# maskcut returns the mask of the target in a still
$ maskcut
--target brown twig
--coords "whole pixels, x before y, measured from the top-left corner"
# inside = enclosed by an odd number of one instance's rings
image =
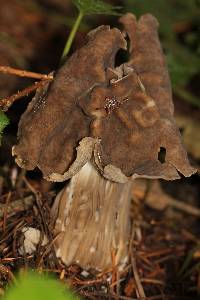
[[[37,268],[40,267],[40,266],[42,262],[44,257],[50,252],[53,247],[54,244],[56,240],[59,236],[58,234],[54,239],[50,241],[50,242],[47,246],[43,253],[39,258],[37,262],[36,260],[36,264]]]
[[[154,278],[159,275],[159,277],[164,274],[165,274],[165,270],[160,268],[157,269],[148,274],[148,277],[149,279]]]
[[[144,253],[140,252],[140,256],[141,255],[146,258],[154,257],[168,254],[173,253],[174,253],[175,250],[174,249],[164,248],[166,249],[161,249],[153,251],[148,253]]]
[[[38,208],[39,214],[40,214],[44,229],[45,229],[45,234],[48,235],[48,231],[49,232],[45,217],[43,211],[41,201],[42,196],[40,192],[35,189],[27,179],[24,175],[23,180],[26,185],[34,195],[35,197],[36,203]]]
[[[138,294],[141,299],[145,299],[146,297],[141,281],[138,273],[135,257],[132,255],[131,257],[131,261],[133,273],[137,289]]]
[[[23,77],[38,79],[45,80],[51,80],[53,79],[53,75],[51,74],[42,74],[28,71],[17,69],[7,66],[0,66],[0,72],[4,73],[18,76]]]
[[[17,232],[24,227],[26,223],[24,219],[22,217],[22,220],[18,222],[13,231],[13,239],[12,248],[12,252],[16,258],[18,256],[17,245],[18,240],[17,239]]]
[[[141,282],[146,283],[152,284],[155,285],[160,285],[164,286],[165,284],[163,281],[155,279],[147,278],[141,278]]]
[[[22,97],[26,96],[40,87],[44,86],[47,82],[47,80],[43,80],[39,82],[35,82],[34,84],[11,96],[0,100],[0,109],[1,107],[3,111],[7,111],[10,106],[18,99]]]
[[[101,278],[108,275],[109,274],[113,272],[113,268],[114,267],[110,268],[107,270],[103,272],[101,272],[95,276],[98,278]]]
[[[12,235],[13,237],[13,233],[12,229],[13,231],[16,225],[17,227],[17,224],[23,220],[24,220],[24,217],[20,218],[19,218],[6,226],[6,232],[2,235],[2,239],[0,241],[0,245],[7,241]],[[3,228],[2,224],[4,223],[2,221],[0,224],[0,228]]]
[[[135,256],[136,256],[135,253],[133,245],[134,237],[135,239],[136,233],[135,227],[134,225],[131,233],[131,237],[129,246],[129,250],[131,261],[132,268],[134,279],[135,282],[137,295],[139,299],[146,299],[146,296],[140,279],[137,268]]]
[[[103,279],[86,280],[83,281],[76,278],[75,279],[75,284],[80,285],[86,285],[84,286],[91,285],[100,283],[102,284],[104,283]]]
[[[8,263],[13,262],[20,259],[23,259],[25,257],[19,256],[17,257],[10,257],[2,258],[1,261],[3,263]],[[35,256],[32,255],[30,255],[26,257],[28,258],[26,259],[31,259]]]
[[[155,265],[147,258],[141,255],[139,254],[141,253],[137,253],[137,258],[141,260],[145,269],[151,272],[154,270]]]

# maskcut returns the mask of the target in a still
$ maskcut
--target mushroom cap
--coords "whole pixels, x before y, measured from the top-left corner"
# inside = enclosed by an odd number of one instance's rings
[[[125,182],[132,178],[142,177],[153,178],[163,178],[169,180],[180,178],[180,173],[188,177],[196,171],[189,163],[186,152],[182,144],[180,134],[174,120],[171,86],[164,56],[157,33],[158,23],[156,19],[149,14],[143,16],[137,21],[134,15],[128,14],[119,19],[130,39],[130,58],[128,62],[115,68],[115,58],[117,51],[121,48],[126,49],[126,41],[123,34],[116,28],[111,29],[107,26],[101,26],[89,33],[87,43],[73,54],[57,72],[53,82],[38,90],[35,96],[22,116],[19,124],[18,135],[18,144],[13,147],[13,153],[19,166],[28,169],[39,168],[47,180],[56,181],[63,181],[69,179],[79,171],[85,163],[93,157],[96,165],[105,178],[118,182]],[[162,151],[164,156],[162,161],[159,156]]]

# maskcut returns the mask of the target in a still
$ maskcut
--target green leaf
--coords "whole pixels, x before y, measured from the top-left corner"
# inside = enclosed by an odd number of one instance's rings
[[[122,15],[118,12],[121,8],[122,7],[112,5],[104,2],[100,0],[71,0],[78,9],[80,11],[85,15],[93,14],[97,14],[114,15]]]
[[[9,288],[3,300],[45,300],[74,300],[75,296],[68,290],[67,291],[66,286],[65,286],[58,282],[58,281],[43,275],[38,275],[34,273],[29,273],[20,278],[18,282],[18,284]]]
[[[1,143],[1,138],[4,128],[9,124],[9,120],[5,114],[6,113],[3,113],[0,109],[0,145]]]
[[[4,129],[9,123],[9,120],[5,114],[6,113],[3,113],[0,109],[0,134]]]

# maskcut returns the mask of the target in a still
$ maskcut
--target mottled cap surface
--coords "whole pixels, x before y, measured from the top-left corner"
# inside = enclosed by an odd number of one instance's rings
[[[57,72],[52,83],[37,91],[36,95],[30,103],[19,124],[18,137],[18,143],[13,149],[13,153],[16,157],[16,162],[22,167],[30,170],[38,166],[47,180],[62,181],[70,178],[79,171],[84,164],[93,157],[95,163],[100,172],[107,178],[119,182],[125,182],[130,178],[142,177],[155,178],[162,178],[170,180],[180,178],[180,173],[185,176],[189,176],[196,171],[190,166],[185,149],[182,144],[180,134],[174,120],[171,86],[164,56],[157,33],[158,23],[156,19],[149,14],[142,16],[138,22],[133,14],[126,14],[120,20],[124,27],[123,34],[117,28],[112,29],[108,26],[102,26],[89,33],[87,43],[73,54]],[[130,40],[129,59],[125,64],[115,67],[115,56],[120,48],[126,49],[126,41],[124,37],[124,33],[128,34]]]

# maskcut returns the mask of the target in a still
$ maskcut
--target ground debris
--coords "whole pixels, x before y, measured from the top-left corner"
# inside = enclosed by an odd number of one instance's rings
[[[159,180],[154,180],[149,183],[147,180],[141,179],[137,179],[134,184],[133,197],[137,199],[144,199],[146,204],[150,207],[154,209],[162,211],[163,210],[171,206],[172,207],[182,211],[186,213],[186,214],[190,214],[197,217],[200,217],[200,210],[199,208],[179,200],[166,193],[161,187]]]
[[[131,213],[134,226],[134,237],[132,245],[130,248],[131,259],[121,274],[114,269],[103,273],[97,274],[91,271],[87,273],[76,265],[66,267],[56,258],[53,247],[53,241],[51,235],[44,224],[51,224],[48,206],[52,198],[52,194],[46,191],[46,194],[38,193],[38,190],[42,184],[38,179],[32,181],[26,176],[21,187],[21,194],[32,200],[24,211],[23,201],[14,200],[18,197],[16,191],[12,191],[12,196],[9,205],[13,202],[18,201],[19,208],[15,212],[7,214],[6,227],[0,226],[0,251],[1,255],[0,262],[1,266],[0,271],[0,283],[1,293],[3,293],[8,283],[13,280],[15,271],[21,269],[32,268],[44,273],[55,274],[57,278],[72,288],[77,294],[86,299],[139,299],[143,292],[147,299],[181,299],[180,296],[187,296],[187,299],[195,299],[198,289],[199,240],[194,233],[188,231],[184,223],[180,223],[179,219],[169,219],[168,215],[163,211],[153,209],[149,211],[141,199],[141,192],[136,185],[134,195],[140,195],[140,200],[134,200],[131,209]],[[41,240],[32,255],[26,254],[20,255],[18,239],[23,227],[34,227],[39,230],[48,237],[49,241],[47,245],[42,247]],[[188,255],[193,250],[189,263],[183,268],[184,263]],[[43,204],[43,214],[41,215],[38,208]],[[140,286],[140,294],[138,294],[138,281]],[[7,196],[3,194],[4,204]],[[4,222],[2,216],[0,222]],[[193,218],[192,225],[195,221],[195,218]]]

